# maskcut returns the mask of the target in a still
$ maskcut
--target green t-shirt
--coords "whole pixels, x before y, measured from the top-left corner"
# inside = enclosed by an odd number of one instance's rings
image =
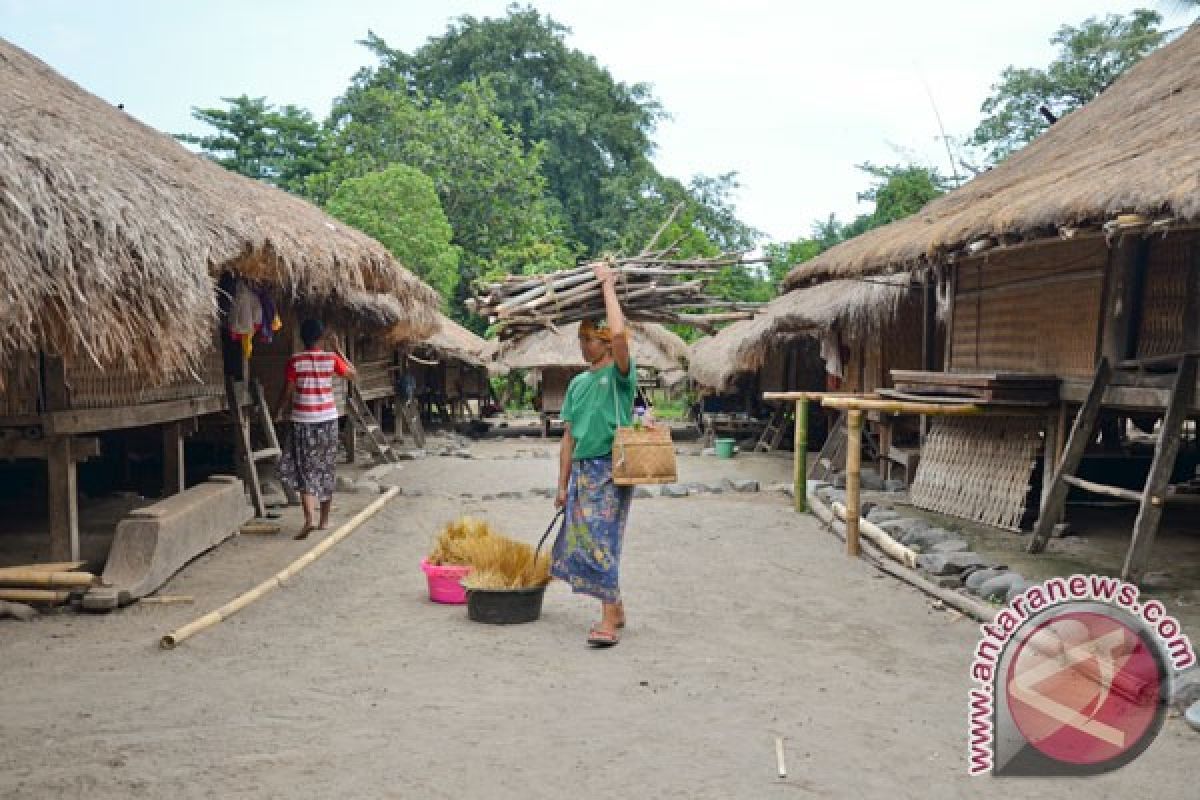
[[[573,460],[611,455],[616,427],[632,425],[632,408],[635,391],[636,368],[631,357],[628,373],[622,376],[615,363],[595,371],[589,370],[575,376],[569,384],[560,417],[569,424],[574,443]],[[620,420],[616,419],[619,405]]]

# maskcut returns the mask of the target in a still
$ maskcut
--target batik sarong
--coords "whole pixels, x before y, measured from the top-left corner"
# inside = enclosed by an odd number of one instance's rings
[[[620,602],[619,567],[624,532],[632,499],[633,488],[618,486],[613,482],[611,456],[572,461],[563,522],[552,551],[551,575],[570,584],[573,591],[595,597],[606,603]]]

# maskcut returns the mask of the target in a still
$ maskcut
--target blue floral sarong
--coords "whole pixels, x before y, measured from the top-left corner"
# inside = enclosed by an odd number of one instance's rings
[[[619,565],[624,533],[633,494],[633,488],[618,486],[612,481],[612,456],[595,457],[572,462],[563,523],[552,550],[551,575],[568,583],[574,592],[587,594],[607,603],[620,602]]]

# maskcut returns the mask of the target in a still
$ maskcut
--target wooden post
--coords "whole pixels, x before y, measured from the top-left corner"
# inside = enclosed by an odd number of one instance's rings
[[[167,497],[185,490],[185,458],[184,427],[181,421],[173,421],[162,426],[163,444],[163,496]]]
[[[47,453],[47,463],[50,548],[50,559],[55,561],[80,560],[80,549],[78,519],[77,467],[72,451],[72,441],[70,436],[58,436],[48,440]]]
[[[346,463],[351,464],[355,463],[356,453],[357,431],[352,416],[348,413],[345,418],[345,424],[343,432],[343,444],[347,453],[347,459]]]
[[[808,403],[807,399],[797,399],[795,403],[794,428],[794,505],[796,512],[803,512],[807,510],[806,498],[807,482],[807,437]]]
[[[1105,288],[1105,312],[1102,325],[1100,355],[1115,364],[1136,355],[1138,331],[1141,319],[1141,301],[1143,278],[1149,253],[1149,241],[1139,234],[1130,234],[1121,237],[1117,244],[1110,252],[1108,271]]]
[[[847,425],[847,455],[846,486],[847,502],[846,537],[847,555],[857,558],[860,554],[859,531],[859,522],[861,511],[860,487],[861,449],[863,418],[863,411],[854,409],[849,411]]]
[[[1054,477],[1058,462],[1060,453],[1058,445],[1060,439],[1058,428],[1060,417],[1060,409],[1054,409],[1046,417],[1044,442],[1043,447],[1043,470],[1041,494],[1039,508],[1045,507],[1050,496],[1054,481]]]

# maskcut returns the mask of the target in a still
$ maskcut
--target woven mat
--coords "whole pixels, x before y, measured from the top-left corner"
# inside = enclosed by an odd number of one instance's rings
[[[1017,531],[1025,514],[1031,476],[1042,445],[1041,431],[1042,421],[1036,418],[1006,417],[955,418],[945,417],[934,420],[924,446],[916,477],[910,491],[911,502],[917,507],[964,518],[1001,528]]]

